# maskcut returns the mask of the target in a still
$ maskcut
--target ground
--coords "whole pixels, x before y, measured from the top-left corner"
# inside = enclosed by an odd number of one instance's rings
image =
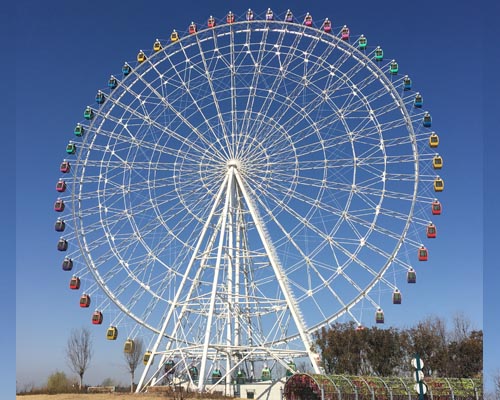
[[[164,400],[169,399],[174,400],[174,397],[166,397],[165,394],[160,393],[150,394],[141,394],[119,393],[95,393],[91,394],[87,393],[79,394],[72,393],[70,394],[60,394],[50,395],[46,394],[34,395],[28,395],[16,396],[16,400],[109,400],[107,399],[116,400],[143,400]]]

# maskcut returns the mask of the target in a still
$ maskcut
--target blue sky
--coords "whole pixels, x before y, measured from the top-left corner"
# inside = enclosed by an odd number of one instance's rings
[[[87,1],[83,7],[61,0],[44,2],[18,1],[16,20],[16,255],[16,273],[9,281],[16,281],[16,328],[5,333],[16,340],[16,376],[19,386],[44,383],[48,375],[56,370],[68,370],[64,360],[64,347],[71,329],[87,326],[94,331],[95,356],[84,381],[96,385],[108,376],[122,382],[128,382],[120,344],[105,342],[105,327],[93,327],[74,305],[76,296],[67,289],[67,275],[62,273],[55,245],[57,237],[53,231],[54,214],[51,210],[55,196],[54,186],[59,176],[58,166],[64,155],[64,147],[85,106],[92,103],[97,88],[102,87],[111,73],[118,73],[124,60],[133,60],[139,48],[149,48],[156,37],[166,37],[173,28],[184,29],[192,20],[202,24],[211,13],[221,19],[229,9],[239,16],[249,7],[260,13],[270,6],[279,14],[290,8],[298,15],[308,11],[316,18],[330,17],[336,25],[348,24],[352,32],[361,32],[382,45],[386,54],[398,59],[399,67],[410,74],[432,113],[436,130],[442,133],[443,142],[440,151],[445,160],[446,190],[441,198],[444,206],[434,258],[419,276],[418,286],[409,300],[390,317],[395,326],[409,326],[428,315],[448,318],[462,311],[477,329],[483,327],[483,264],[484,271],[485,378],[500,366],[499,336],[500,324],[491,307],[500,300],[494,286],[500,274],[489,262],[495,255],[487,251],[483,254],[483,238],[495,234],[496,227],[490,215],[499,215],[491,198],[498,194],[498,178],[490,164],[496,162],[489,151],[496,146],[497,141],[484,136],[493,104],[487,93],[496,93],[482,77],[496,72],[480,66],[492,55],[481,46],[480,38],[489,32],[483,26],[494,13],[486,12],[468,2],[436,1],[425,0],[402,5],[389,2],[310,2],[290,1],[285,4],[275,1],[240,2],[236,9],[234,1],[192,2],[186,8],[182,2],[149,1],[145,7],[140,2],[106,1]],[[2,301],[12,304],[15,287],[2,288]],[[14,248],[12,236],[3,226],[6,248]],[[483,176],[483,156],[486,147],[486,172]],[[486,10],[493,5],[492,1],[483,3]],[[483,205],[483,189],[487,189],[487,197]]]

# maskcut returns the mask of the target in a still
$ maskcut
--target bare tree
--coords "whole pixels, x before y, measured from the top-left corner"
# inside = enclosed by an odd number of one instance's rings
[[[457,342],[461,342],[469,338],[472,330],[473,330],[471,321],[463,312],[459,312],[454,315],[453,320],[453,325],[452,340]]]
[[[500,398],[500,371],[496,371],[496,372],[493,376],[494,394],[494,398],[497,400],[499,400]]]
[[[76,373],[79,377],[79,389],[82,390],[84,372],[88,369],[92,356],[92,347],[91,332],[86,328],[82,328],[79,330],[72,330],[71,334],[68,340],[66,348],[66,357],[68,364],[72,371]]]
[[[131,375],[131,392],[135,391],[134,390],[134,379],[135,371],[143,354],[143,343],[141,339],[137,339],[139,340],[135,340],[133,351],[129,353],[124,353],[127,368]]]

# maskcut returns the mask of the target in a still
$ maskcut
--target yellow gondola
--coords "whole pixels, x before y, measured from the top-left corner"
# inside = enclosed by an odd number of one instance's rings
[[[439,143],[439,138],[437,134],[433,132],[430,136],[429,139],[429,145],[431,148],[435,148],[438,147]]]
[[[441,156],[437,155],[435,155],[432,162],[434,170],[435,169],[441,169],[443,165],[443,161]]]
[[[442,192],[444,189],[444,182],[440,177],[436,177],[433,184],[435,193],[436,192]]]
[[[129,354],[134,352],[135,348],[135,344],[134,340],[130,339],[128,339],[125,341],[124,348],[124,352]]]
[[[144,62],[146,60],[146,56],[142,50],[138,53],[137,57],[137,61],[140,63]]]
[[[177,32],[175,31],[177,30],[173,30],[173,32],[171,34],[170,38],[171,42],[175,42],[179,40],[179,36]]]
[[[160,51],[162,48],[160,41],[157,38],[153,46],[153,50],[156,52]]]
[[[152,354],[152,352],[150,351],[146,351],[143,357],[143,364],[146,365],[147,365],[148,362]]]
[[[110,326],[107,330],[106,336],[107,340],[116,340],[118,335],[118,329],[115,327],[114,326]]]

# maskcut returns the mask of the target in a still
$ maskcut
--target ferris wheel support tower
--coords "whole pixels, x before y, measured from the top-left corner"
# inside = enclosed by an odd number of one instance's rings
[[[227,318],[226,327],[227,336],[226,359],[226,371],[235,370],[233,349],[242,352],[251,353],[254,349],[240,344],[239,336],[241,315],[238,304],[240,296],[239,290],[241,258],[247,250],[241,232],[243,227],[242,220],[245,214],[249,213],[261,239],[271,266],[304,347],[304,352],[310,360],[316,374],[320,372],[317,362],[317,354],[312,351],[312,343],[303,319],[272,244],[270,237],[249,193],[245,186],[244,180],[238,171],[239,161],[231,159],[227,166],[227,173],[219,191],[186,271],[186,276],[188,276],[204,238],[209,224],[215,217],[215,212],[223,197],[225,197],[223,211],[219,217],[220,227],[215,269],[202,351],[200,374],[197,387],[200,392],[204,390],[206,384],[205,380],[209,358],[210,339],[212,331],[220,268],[225,257],[228,270],[226,279],[227,301],[225,305]],[[178,301],[187,281],[183,280],[168,312],[162,328],[152,350],[152,356],[149,360],[140,379],[136,392],[141,392],[156,354],[163,354],[158,350],[173,314]],[[175,336],[186,311],[185,306],[180,314],[170,337]],[[269,351],[270,356],[277,360],[281,358],[281,351],[274,355],[271,347]],[[226,386],[231,383],[231,375],[226,374]],[[165,357],[161,357],[160,365],[161,367]],[[243,201],[247,205],[247,209],[243,209]],[[171,347],[171,341],[167,346],[168,351]],[[191,299],[192,291],[187,298]],[[160,367],[155,374],[161,372]]]

